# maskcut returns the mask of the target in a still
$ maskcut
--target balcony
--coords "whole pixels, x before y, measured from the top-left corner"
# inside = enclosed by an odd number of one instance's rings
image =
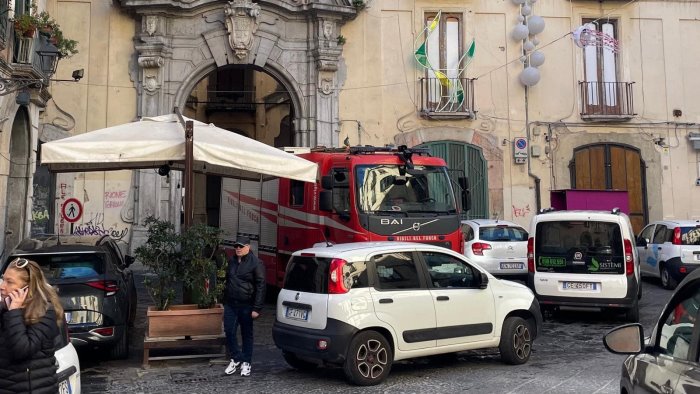
[[[476,112],[474,108],[474,83],[475,79],[461,78],[448,78],[444,79],[432,78],[420,78],[421,90],[421,116],[432,119],[474,119]]]
[[[42,95],[47,94],[43,89],[49,84],[49,80],[55,70],[60,54],[54,45],[49,44],[47,37],[41,34],[37,34],[33,37],[24,37],[18,36],[12,31],[10,42],[14,44],[11,49],[11,63],[8,71],[9,75],[6,77],[0,77],[0,96],[28,89],[36,89],[40,91]]]
[[[632,87],[635,82],[616,82],[580,81],[579,84],[581,108],[581,118],[586,121],[626,121],[632,119],[635,115],[633,103],[633,92]]]

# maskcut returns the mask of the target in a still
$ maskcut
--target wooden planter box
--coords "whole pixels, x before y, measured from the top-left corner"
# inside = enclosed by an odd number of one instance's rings
[[[223,306],[218,304],[212,308],[204,309],[198,309],[196,304],[190,305],[174,305],[165,311],[158,311],[153,306],[149,307],[147,311],[148,327],[147,336],[151,338],[166,337],[221,335],[223,332]]]

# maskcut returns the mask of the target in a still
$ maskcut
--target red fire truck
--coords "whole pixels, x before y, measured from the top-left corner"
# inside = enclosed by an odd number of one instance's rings
[[[311,183],[281,178],[265,179],[258,181],[224,178],[222,182],[220,213],[220,226],[226,235],[224,247],[232,245],[231,241],[239,235],[250,236],[252,251],[266,264],[267,282],[272,286],[281,287],[288,259],[293,252],[320,243],[341,243],[367,241],[408,241],[438,244],[462,253],[463,245],[459,214],[462,209],[469,210],[470,200],[466,177],[453,177],[443,159],[430,156],[426,149],[363,146],[344,148],[287,148],[292,152],[319,165],[320,181]]]

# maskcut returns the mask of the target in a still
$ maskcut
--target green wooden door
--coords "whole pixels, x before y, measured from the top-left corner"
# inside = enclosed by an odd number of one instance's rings
[[[489,218],[488,195],[488,176],[486,163],[482,151],[479,147],[469,144],[451,141],[437,141],[419,145],[420,148],[428,148],[433,156],[444,158],[450,170],[461,170],[468,177],[472,201],[471,210],[463,213],[463,218],[467,219],[480,218]]]

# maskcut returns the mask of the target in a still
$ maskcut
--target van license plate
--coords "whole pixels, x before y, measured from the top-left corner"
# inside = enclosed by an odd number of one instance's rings
[[[293,308],[288,307],[286,311],[286,317],[290,319],[296,320],[307,321],[308,319],[308,310]]]
[[[598,289],[598,283],[588,282],[563,282],[563,289],[566,290],[583,290],[594,291]]]
[[[501,262],[500,265],[500,269],[522,269],[523,267],[523,263],[509,263]]]

